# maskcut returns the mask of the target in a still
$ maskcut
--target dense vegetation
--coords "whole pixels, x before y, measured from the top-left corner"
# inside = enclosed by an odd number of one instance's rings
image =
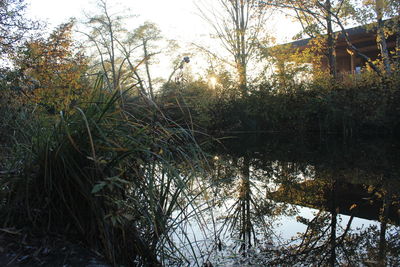
[[[312,133],[321,135],[332,134],[348,137],[371,135],[384,136],[392,136],[398,134],[400,129],[400,111],[397,104],[400,100],[399,81],[398,77],[385,80],[367,74],[355,77],[349,74],[345,81],[331,83],[318,81],[296,84],[285,87],[285,91],[278,93],[279,86],[270,81],[251,87],[247,96],[243,97],[238,97],[233,88],[223,88],[225,85],[219,85],[221,90],[229,91],[219,93],[211,88],[205,83],[196,82],[185,84],[179,88],[175,88],[174,94],[170,93],[168,98],[162,96],[161,104],[168,107],[178,102],[181,107],[171,108],[166,108],[166,112],[172,117],[177,119],[182,118],[182,110],[186,121],[193,121],[200,131],[219,133],[258,131],[281,133],[304,134]]]

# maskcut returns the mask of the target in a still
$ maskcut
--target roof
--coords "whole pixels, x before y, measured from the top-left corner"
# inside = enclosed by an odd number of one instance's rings
[[[352,28],[346,29],[346,32],[350,38],[350,40],[357,42],[360,41],[364,41],[367,39],[371,40],[375,40],[376,36],[376,31],[367,29],[366,26],[370,26],[373,24],[369,24],[367,25],[357,26]],[[308,44],[313,38],[306,38],[308,39],[303,39],[291,42],[285,44],[290,44],[294,47],[297,48],[301,48],[307,46]],[[337,31],[333,33],[340,35],[339,36],[337,41],[337,45],[342,45],[346,46],[346,42],[344,37],[342,33],[342,31]],[[386,22],[391,20],[393,19],[388,19],[383,22]],[[389,39],[393,39],[393,36],[390,36]],[[359,38],[361,37],[366,37],[364,38]]]
[[[346,33],[348,34],[350,38],[355,36],[369,34],[373,34],[372,32],[367,30],[365,27],[366,26],[359,26],[347,29],[346,28]],[[306,46],[313,38],[306,38],[308,39],[303,39],[291,42],[285,44],[290,44],[295,47],[298,48]],[[344,39],[342,35],[342,31],[336,31],[335,34],[339,34],[339,38],[338,41],[344,41]]]

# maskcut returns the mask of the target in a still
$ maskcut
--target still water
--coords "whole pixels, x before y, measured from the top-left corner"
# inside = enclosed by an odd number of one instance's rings
[[[399,236],[400,210],[400,144],[390,140],[363,140],[349,141],[314,138],[309,139],[281,137],[266,135],[244,135],[226,139],[206,150],[210,158],[208,175],[198,178],[190,185],[195,199],[185,213],[176,214],[175,220],[180,222],[180,229],[172,236],[177,245],[175,250],[189,259],[188,265],[221,266],[400,266],[400,240]]]

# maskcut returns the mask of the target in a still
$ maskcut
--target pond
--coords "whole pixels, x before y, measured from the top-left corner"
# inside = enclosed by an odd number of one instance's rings
[[[225,139],[216,148],[206,150],[212,159],[209,163],[210,169],[209,174],[196,179],[191,185],[195,200],[185,213],[175,214],[175,220],[180,222],[180,230],[175,232],[172,237],[177,245],[176,252],[184,255],[189,259],[189,265],[220,266],[400,266],[400,241],[399,234],[400,212],[400,152],[400,144],[391,140],[361,140],[345,141],[334,138],[322,140],[318,137],[309,139],[267,135],[243,135]]]

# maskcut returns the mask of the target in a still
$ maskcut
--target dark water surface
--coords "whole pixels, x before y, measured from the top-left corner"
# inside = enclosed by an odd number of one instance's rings
[[[175,237],[181,245],[196,255],[195,261],[201,264],[208,261],[215,266],[400,266],[400,240],[399,235],[400,213],[400,144],[392,140],[379,140],[375,139],[346,141],[334,139],[321,140],[320,137],[307,139],[282,137],[267,135],[245,135],[234,138],[225,139],[219,147],[207,150],[213,159],[210,163],[211,169],[209,176],[199,178],[192,186],[195,191],[203,192],[197,199],[197,205],[201,207],[186,224],[185,228],[189,235],[184,237],[178,235]]]

